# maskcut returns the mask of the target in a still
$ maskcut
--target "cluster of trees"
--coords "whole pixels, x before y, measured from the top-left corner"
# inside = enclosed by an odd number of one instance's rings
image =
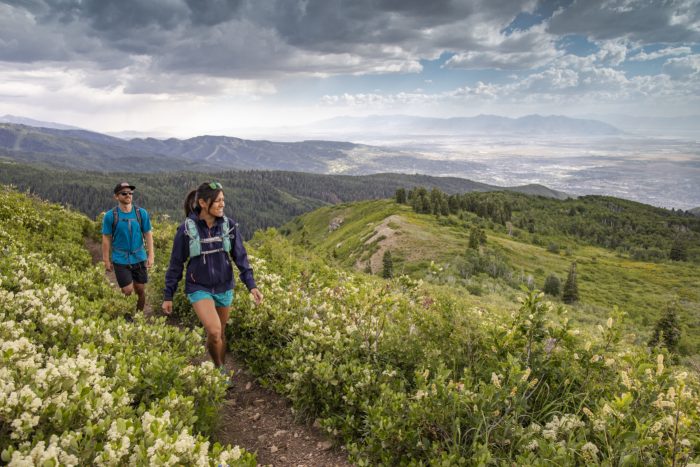
[[[508,201],[501,196],[499,192],[473,192],[461,194],[447,194],[435,187],[429,191],[424,187],[417,187],[409,190],[402,188],[397,189],[394,196],[396,201],[401,204],[407,204],[413,207],[414,211],[420,213],[433,214],[439,216],[455,215],[462,211],[472,212],[483,218],[487,218],[502,225],[511,220],[512,210]]]
[[[687,211],[663,209],[628,200],[604,196],[585,196],[574,199],[561,200],[512,192],[475,192],[449,195],[435,188],[429,191],[421,186],[408,190],[401,188],[395,191],[395,200],[399,203],[411,205],[416,212],[441,216],[456,215],[463,211],[471,212],[482,218],[530,233],[532,238],[541,242],[548,238],[556,244],[562,236],[625,253],[638,260],[655,260],[668,259],[680,261],[700,261],[700,218]]]

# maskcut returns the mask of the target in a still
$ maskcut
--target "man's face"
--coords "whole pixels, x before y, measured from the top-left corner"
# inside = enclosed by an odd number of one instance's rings
[[[121,190],[114,195],[115,199],[121,204],[122,204],[126,205],[131,204],[133,197],[133,193],[131,189],[127,187]]]

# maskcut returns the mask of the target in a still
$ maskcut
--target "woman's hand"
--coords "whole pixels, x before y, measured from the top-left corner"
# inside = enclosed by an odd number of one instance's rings
[[[263,300],[263,296],[261,292],[256,288],[254,288],[250,290],[250,291],[257,306],[261,304]]]
[[[169,315],[172,313],[173,304],[172,300],[167,300],[162,302],[162,310],[164,314]]]

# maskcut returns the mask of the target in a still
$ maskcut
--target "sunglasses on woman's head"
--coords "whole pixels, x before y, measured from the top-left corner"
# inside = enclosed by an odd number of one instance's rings
[[[210,188],[215,190],[218,189],[223,189],[222,185],[218,182],[210,182],[208,185]]]
[[[124,196],[132,196],[133,194],[133,192],[120,192],[119,195]]]

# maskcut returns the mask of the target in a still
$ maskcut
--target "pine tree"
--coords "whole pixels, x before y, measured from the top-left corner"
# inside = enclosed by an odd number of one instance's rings
[[[663,345],[671,352],[676,352],[678,347],[681,336],[681,330],[678,315],[678,303],[671,303],[667,305],[666,310],[662,317],[657,322],[648,345],[652,347],[659,345]]]
[[[406,195],[406,191],[404,188],[400,188],[396,190],[395,195],[395,199],[397,203],[402,204],[406,204],[406,199],[407,201]]]
[[[393,263],[392,256],[389,250],[386,250],[383,256],[383,266],[382,277],[387,278],[393,278]]]
[[[562,300],[566,303],[570,304],[579,301],[579,295],[577,281],[576,262],[574,261],[571,265],[568,274],[567,279],[564,286]]]
[[[684,242],[680,238],[676,238],[673,243],[669,254],[669,258],[674,261],[687,261],[687,248]]]
[[[471,230],[470,232],[469,241],[468,247],[471,249],[478,249],[480,241],[479,236],[478,229],[475,225]]]
[[[483,228],[482,227],[478,227],[477,236],[478,240],[481,245],[485,245],[487,242],[487,237],[485,232]]]
[[[543,290],[546,294],[554,296],[559,296],[560,292],[561,284],[560,279],[556,275],[552,273],[546,279],[544,285]]]

